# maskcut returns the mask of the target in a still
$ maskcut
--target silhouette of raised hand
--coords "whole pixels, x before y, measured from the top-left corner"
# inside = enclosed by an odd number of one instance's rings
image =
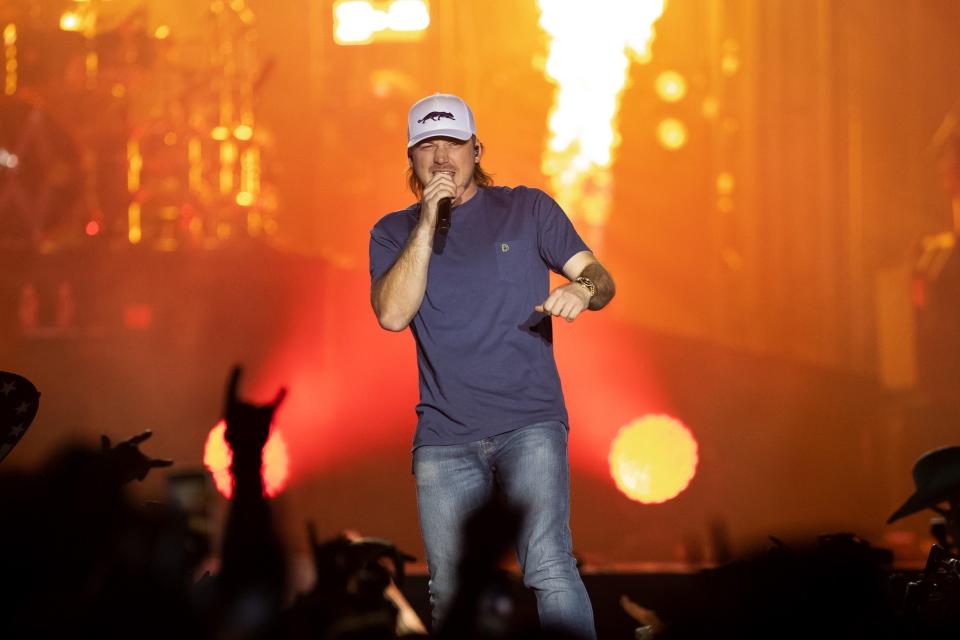
[[[150,470],[154,468],[168,467],[173,464],[173,460],[167,459],[150,458],[139,450],[139,445],[152,436],[152,431],[148,429],[112,447],[108,435],[101,435],[101,450],[117,480],[120,484],[124,484],[134,479],[141,481],[145,478]]]
[[[261,472],[263,448],[269,436],[274,413],[286,395],[286,388],[281,388],[273,402],[265,405],[255,405],[238,398],[237,392],[242,370],[236,365],[231,373],[227,387],[224,414],[226,423],[225,438],[233,453],[231,467],[234,483],[234,491],[226,523],[221,554],[222,562],[219,580],[223,590],[223,612],[256,611],[252,616],[246,613],[240,618],[230,620],[227,624],[242,626],[224,635],[235,637],[270,637],[265,630],[284,602],[286,566],[281,541],[274,530],[270,505],[263,493]]]
[[[242,372],[242,367],[235,366],[228,382],[225,405],[225,417],[226,425],[225,438],[232,450],[235,464],[240,459],[241,461],[259,457],[268,438],[273,417],[276,410],[285,398],[287,388],[281,388],[272,403],[264,405],[255,405],[237,398],[237,390]]]

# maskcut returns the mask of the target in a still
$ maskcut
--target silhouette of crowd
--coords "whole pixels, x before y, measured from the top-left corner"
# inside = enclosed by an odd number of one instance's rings
[[[320,542],[308,528],[316,575],[315,585],[306,593],[290,594],[286,557],[261,480],[262,454],[274,412],[285,397],[282,389],[271,404],[255,405],[238,398],[239,368],[230,375],[224,411],[234,484],[216,572],[195,576],[210,550],[191,528],[187,513],[173,505],[135,503],[124,486],[173,461],[148,457],[139,447],[151,436],[149,431],[113,445],[105,435],[98,449],[75,444],[61,449],[36,471],[0,473],[0,548],[3,554],[0,638],[116,637],[133,638],[253,638],[390,639],[424,634],[405,626],[389,589],[403,580],[405,564],[413,559],[384,539],[340,537]],[[683,600],[659,612],[648,611],[625,595],[620,604],[638,622],[635,638],[673,640],[700,638],[960,638],[960,572],[955,539],[947,533],[934,548],[924,571],[912,574],[890,571],[891,555],[850,534],[823,535],[810,547],[792,547],[774,539],[768,550],[695,575]],[[558,634],[543,632],[516,614],[516,577],[501,568],[503,557],[511,552],[522,515],[496,495],[466,523],[459,592],[442,626],[432,636],[447,639],[561,638]]]
[[[403,577],[403,563],[410,559],[385,541],[341,538],[313,546],[318,579],[312,591],[289,600],[285,549],[274,528],[270,502],[264,495],[261,476],[262,454],[274,412],[283,399],[283,390],[269,405],[257,406],[239,399],[236,392],[241,370],[236,369],[230,378],[225,409],[227,441],[232,450],[233,494],[224,530],[219,571],[194,579],[208,551],[190,528],[186,513],[170,505],[134,503],[124,490],[126,482],[144,478],[151,469],[170,466],[172,461],[148,457],[139,447],[150,435],[149,431],[114,445],[104,436],[100,450],[74,444],[59,451],[39,469],[30,473],[0,473],[0,546],[6,550],[2,576],[4,597],[0,601],[0,638],[113,637],[146,638],[396,638],[397,608],[383,593],[389,581]],[[392,569],[380,561],[392,560]]]

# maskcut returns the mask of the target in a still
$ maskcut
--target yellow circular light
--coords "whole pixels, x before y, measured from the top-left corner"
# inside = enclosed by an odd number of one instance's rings
[[[664,71],[659,74],[655,82],[655,89],[658,96],[666,102],[674,103],[680,101],[686,96],[687,90],[687,84],[685,78],[679,73],[675,71]]]
[[[650,414],[637,419],[621,428],[612,442],[609,457],[610,471],[618,489],[632,500],[646,504],[663,503],[679,495],[689,484],[695,475],[698,462],[698,444],[690,430],[680,421],[668,416]]]
[[[729,195],[733,193],[735,184],[734,176],[730,172],[724,171],[718,174],[716,181],[716,188],[718,193],[722,195]]]
[[[686,144],[688,136],[686,125],[681,121],[675,118],[668,118],[663,120],[658,124],[657,131],[657,136],[658,140],[662,146],[670,150],[676,150],[681,148]]]
[[[68,31],[79,31],[82,26],[82,21],[79,15],[73,12],[67,11],[61,15],[59,24],[61,30]]]
[[[160,25],[155,29],[154,35],[156,39],[166,39],[170,34],[170,27],[167,25]]]
[[[234,130],[234,137],[239,140],[246,141],[252,139],[253,135],[253,129],[251,126],[244,124],[237,126]]]

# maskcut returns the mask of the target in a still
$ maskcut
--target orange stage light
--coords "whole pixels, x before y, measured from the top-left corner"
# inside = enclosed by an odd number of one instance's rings
[[[695,474],[698,461],[698,444],[692,433],[682,422],[665,415],[646,415],[621,428],[612,442],[609,457],[610,470],[618,489],[631,499],[646,504],[652,504],[665,502],[677,496],[688,486]]]
[[[59,23],[61,30],[74,32],[82,30],[83,26],[83,19],[77,12],[67,11],[61,15]]]
[[[212,476],[217,490],[228,499],[232,497],[233,489],[233,478],[230,471],[230,465],[232,461],[232,452],[225,439],[226,422],[222,419],[213,427],[206,440],[203,457],[205,466]],[[289,461],[286,444],[280,432],[273,428],[263,450],[263,466],[261,471],[265,495],[272,498],[279,494],[286,486],[289,474]]]
[[[242,124],[235,128],[233,133],[235,138],[242,141],[247,141],[252,139],[253,135],[253,129],[250,125]]]
[[[131,244],[138,244],[142,239],[141,214],[141,206],[139,202],[133,201],[128,206],[128,239]]]
[[[344,45],[368,44],[376,40],[389,41],[405,41],[418,39],[430,24],[429,8],[425,0],[393,0],[389,2],[373,2],[369,0],[340,0],[333,5],[334,21],[334,39],[337,44]]]
[[[665,148],[669,150],[677,150],[681,148],[686,144],[688,136],[686,125],[681,120],[674,118],[665,118],[657,125],[657,138],[660,144]]]
[[[686,96],[687,90],[687,84],[685,78],[679,73],[675,71],[664,71],[659,74],[655,82],[655,89],[657,94],[663,101],[671,103],[679,102]]]
[[[17,92],[18,76],[17,71],[18,67],[17,52],[17,29],[15,23],[8,23],[3,29],[4,66],[3,67],[5,75],[4,80],[4,95],[13,95]]]

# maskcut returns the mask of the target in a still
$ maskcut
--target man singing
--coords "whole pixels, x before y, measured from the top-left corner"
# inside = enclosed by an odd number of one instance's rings
[[[574,321],[583,310],[601,310],[614,296],[614,280],[589,250],[557,203],[542,191],[524,187],[496,187],[480,165],[483,151],[469,106],[457,96],[436,93],[415,103],[408,114],[409,186],[420,202],[384,217],[372,228],[370,245],[371,303],[381,326],[393,332],[411,327],[417,350],[420,395],[413,459],[420,522],[430,574],[430,592],[435,627],[443,618],[454,594],[462,522],[499,487],[508,502],[525,515],[516,546],[525,585],[535,590],[542,627],[594,639],[593,609],[576,567],[569,528],[568,418],[552,349],[551,317]],[[549,292],[549,270],[563,274],[570,282]],[[438,229],[438,218],[449,216],[449,229]]]

